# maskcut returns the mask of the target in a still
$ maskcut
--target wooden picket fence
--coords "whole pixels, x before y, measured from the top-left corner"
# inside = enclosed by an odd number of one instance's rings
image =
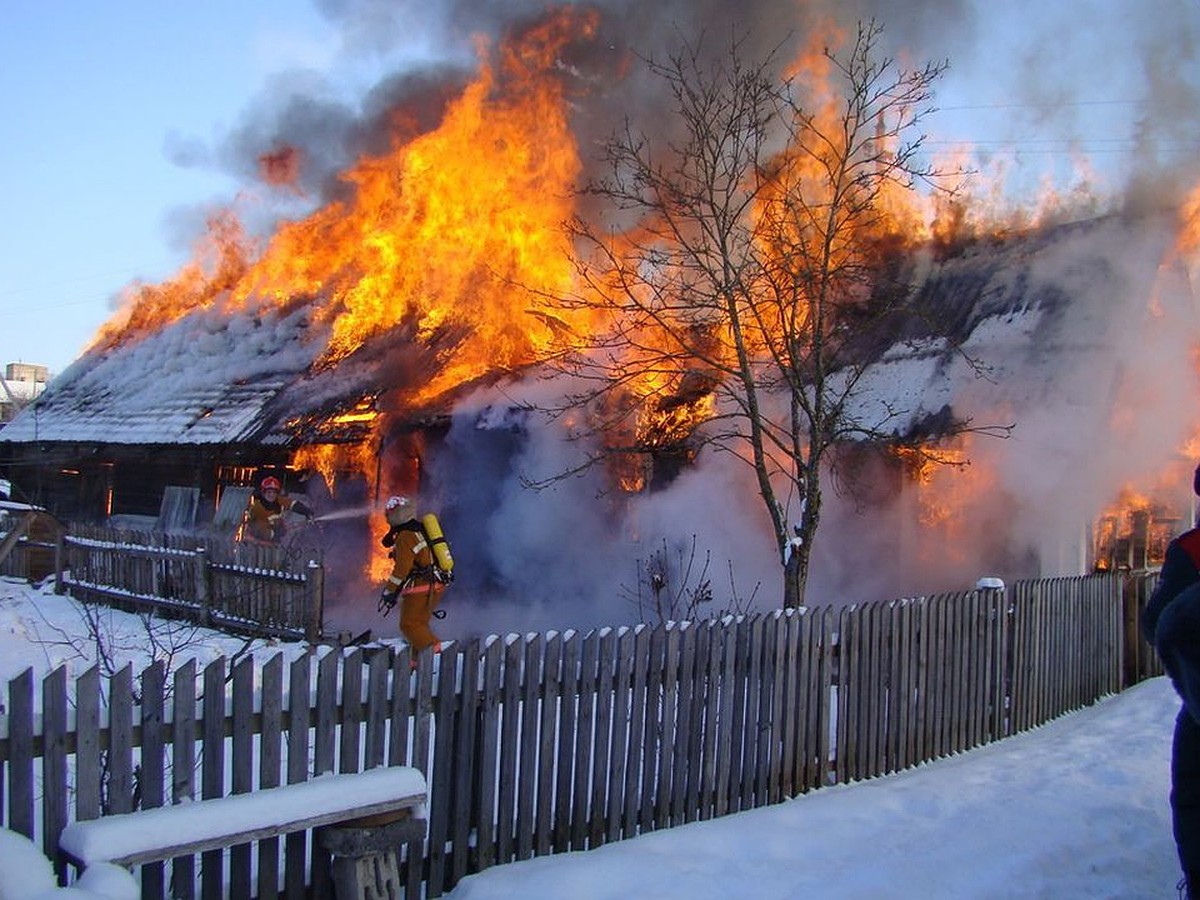
[[[1018,733],[1124,688],[1124,579],[1102,575],[1016,583],[1007,590],[983,590],[835,609],[790,610],[704,622],[497,638],[452,644],[437,658],[425,653],[413,673],[405,647],[314,648],[292,661],[216,660],[199,673],[191,662],[169,674],[157,663],[135,677],[130,667],[105,678],[94,668],[72,680],[61,667],[37,685],[30,671],[9,683],[0,732],[0,805],[4,826],[35,838],[56,859],[56,838],[67,821],[303,781],[325,772],[355,772],[383,765],[415,765],[429,784],[428,837],[402,850],[406,897],[439,897],[469,873],[538,855],[588,849],[643,833],[776,803],[820,787],[883,775]],[[302,833],[202,855],[173,861],[142,866],[143,897],[190,896],[330,897],[329,859]],[[73,876],[59,859],[63,880]]]
[[[61,539],[62,547],[59,553],[58,588],[79,599],[166,615],[253,636],[316,640],[322,636],[324,572],[319,549],[299,556],[289,548],[242,543],[225,538],[146,532],[119,531],[97,526],[72,525]]]

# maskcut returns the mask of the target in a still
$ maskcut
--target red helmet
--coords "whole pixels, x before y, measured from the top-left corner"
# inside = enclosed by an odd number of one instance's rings
[[[272,476],[268,476],[261,481],[260,490],[264,492],[270,490],[281,491],[282,487],[280,480]]]

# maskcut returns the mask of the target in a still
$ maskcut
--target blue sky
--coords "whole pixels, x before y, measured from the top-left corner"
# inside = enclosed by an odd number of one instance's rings
[[[323,0],[327,16],[311,0],[211,0],[203,4],[169,4],[147,0],[81,3],[7,3],[0,35],[0,184],[6,213],[0,219],[0,364],[20,360],[65,369],[113,312],[114,297],[134,278],[155,282],[171,276],[189,257],[206,211],[254,190],[230,159],[231,137],[282,91],[299,89],[354,109],[381,77],[438,47],[431,5],[373,0]],[[1135,135],[1152,133],[1157,151],[1200,157],[1199,64],[1192,45],[1200,39],[1200,0],[1081,0],[1077,2],[996,4],[961,0],[858,0],[858,6],[878,14],[898,41],[916,35],[914,53],[923,58],[948,58],[953,67],[938,89],[940,112],[928,121],[930,136],[940,142],[968,141],[998,153],[1012,182],[1032,194],[1046,177],[1062,189],[1076,179],[1072,149],[1085,153],[1109,188],[1119,187],[1134,161]],[[460,4],[482,17],[489,0]]]
[[[161,281],[188,259],[206,209],[229,202],[243,186],[214,161],[215,149],[240,120],[250,100],[272,80],[296,72],[330,72],[349,93],[360,88],[363,76],[339,57],[338,33],[309,2],[217,0],[188,4],[125,0],[109,3],[51,3],[6,4],[0,40],[0,119],[5,125],[0,145],[0,182],[6,213],[0,220],[0,363],[21,360],[65,368],[112,312],[112,297],[133,279]]]
[[[156,281],[172,274],[189,254],[189,224],[207,204],[228,199],[239,187],[231,177],[208,167],[178,165],[168,150],[173,145],[205,145],[234,123],[252,91],[271,74],[296,65],[322,64],[331,35],[307,4],[208,2],[201,4],[166,4],[145,0],[104,3],[52,3],[17,3],[7,6],[0,43],[0,118],[6,123],[0,147],[0,179],[7,213],[0,222],[0,360],[45,363],[58,371],[71,361],[111,312],[110,298],[134,277]]]

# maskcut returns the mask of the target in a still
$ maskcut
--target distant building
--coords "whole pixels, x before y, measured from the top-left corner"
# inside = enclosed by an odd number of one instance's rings
[[[17,362],[7,364],[3,375],[0,379],[0,427],[11,420],[25,407],[39,396],[44,390],[49,380],[49,368],[43,365]]]

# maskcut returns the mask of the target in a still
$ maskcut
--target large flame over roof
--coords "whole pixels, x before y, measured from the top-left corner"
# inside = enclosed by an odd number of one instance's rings
[[[481,45],[478,76],[447,106],[439,128],[409,139],[394,138],[389,153],[363,158],[342,174],[347,198],[331,202],[301,220],[284,223],[259,252],[231,214],[214,217],[194,262],[164,284],[134,286],[125,313],[106,325],[97,342],[102,346],[132,341],[200,307],[221,303],[233,310],[250,306],[308,304],[316,321],[330,326],[323,361],[331,364],[353,353],[366,341],[401,324],[413,326],[418,340],[450,328],[463,331],[453,353],[415,399],[428,399],[488,371],[505,370],[529,363],[549,339],[552,323],[530,313],[532,297],[564,291],[572,273],[571,253],[562,224],[570,216],[580,161],[568,119],[570,76],[555,65],[565,42],[586,39],[595,22],[592,14],[564,12],[547,18],[496,47]],[[397,124],[403,125],[403,110],[396,110]]]

